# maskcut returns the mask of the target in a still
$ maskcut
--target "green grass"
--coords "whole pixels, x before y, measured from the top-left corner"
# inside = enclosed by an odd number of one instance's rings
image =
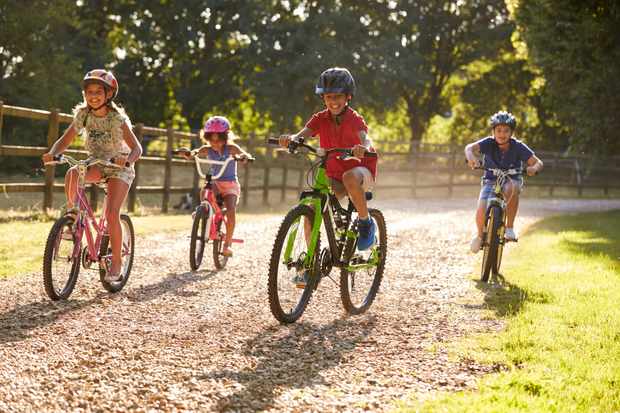
[[[52,220],[46,221],[13,221],[0,223],[0,277],[12,276],[40,271],[42,267],[42,258],[45,244],[49,231],[53,224]],[[131,216],[137,235],[146,235],[159,232],[170,232],[187,230],[189,234],[191,227],[191,218],[189,214],[173,215]],[[242,222],[249,216],[246,214],[238,214],[238,221]]]
[[[478,390],[454,393],[442,393],[431,400],[423,402],[414,401],[401,411],[423,411],[564,412],[577,411],[620,412],[620,211],[606,213],[583,214],[545,219],[533,227],[520,241],[518,247],[508,251],[502,272],[506,278],[499,284],[477,284],[485,296],[485,302],[491,316],[507,320],[507,328],[499,333],[476,336],[462,341],[452,348],[456,356],[504,365],[507,370],[481,378]]]

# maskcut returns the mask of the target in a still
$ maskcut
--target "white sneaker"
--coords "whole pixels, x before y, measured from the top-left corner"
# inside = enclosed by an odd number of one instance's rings
[[[470,248],[473,253],[477,253],[481,249],[482,243],[483,242],[482,238],[477,235],[472,239],[470,246]]]
[[[510,241],[517,241],[518,238],[513,228],[507,228],[506,227],[504,236],[505,240]]]

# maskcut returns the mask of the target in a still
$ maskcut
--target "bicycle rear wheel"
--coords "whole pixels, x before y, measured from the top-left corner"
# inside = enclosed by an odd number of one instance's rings
[[[223,219],[218,222],[216,229],[217,238],[213,242],[213,258],[215,266],[218,270],[223,269],[226,265],[228,261],[229,257],[224,255],[223,252],[226,236],[226,225]]]
[[[190,251],[189,253],[190,267],[192,271],[196,271],[200,266],[203,259],[205,247],[208,240],[207,224],[211,210],[203,205],[200,205],[196,210],[193,220],[193,222],[190,243]]]
[[[77,245],[77,241],[73,232],[72,228],[74,221],[71,217],[63,216],[55,222],[51,229],[47,239],[44,252],[43,267],[43,275],[45,291],[50,299],[55,301],[68,298],[74,289],[80,269],[81,245]]]
[[[122,214],[120,217],[122,232],[122,239],[121,252],[122,256],[121,273],[121,280],[114,282],[110,282],[105,280],[106,273],[111,264],[111,260],[112,250],[109,244],[109,235],[103,235],[100,250],[100,262],[99,266],[100,280],[104,288],[111,293],[120,292],[127,282],[133,265],[135,246],[135,239],[134,228],[131,220],[128,215]],[[105,266],[103,263],[105,260]]]
[[[375,209],[369,209],[369,214],[375,223],[377,231],[377,243],[370,249],[368,258],[364,258],[359,254],[354,255],[356,244],[354,239],[349,239],[345,248],[344,258],[350,268],[345,267],[341,268],[340,285],[340,293],[342,302],[346,312],[352,315],[358,315],[363,313],[368,310],[375,298],[381,282],[385,265],[387,250],[387,241],[386,226],[384,218],[381,212]],[[362,268],[355,270],[351,270],[350,266],[355,265],[364,265],[367,264],[375,264],[367,268]]]
[[[493,270],[497,263],[500,230],[502,223],[502,209],[498,206],[493,206],[489,208],[485,229],[485,234],[483,248],[483,257],[482,264],[481,281],[488,282],[491,271]]]
[[[308,223],[311,228],[314,221],[314,210],[306,205],[299,205],[288,212],[278,230],[271,255],[268,280],[268,293],[271,312],[277,320],[283,323],[293,323],[302,315],[310,300],[319,270],[319,261],[317,257],[320,250],[320,239],[316,244],[311,262],[307,267],[304,263],[308,253],[308,246],[306,240],[306,232],[304,228]],[[298,288],[295,278],[300,276],[306,278],[306,285],[302,288]]]

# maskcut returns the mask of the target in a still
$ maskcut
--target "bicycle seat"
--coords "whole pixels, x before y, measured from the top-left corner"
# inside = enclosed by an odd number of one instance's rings
[[[224,202],[223,196],[221,194],[217,194],[216,197],[216,201],[219,207],[221,208],[223,206]]]
[[[367,192],[365,192],[365,197],[367,201],[369,201],[373,199],[373,193],[369,191]]]

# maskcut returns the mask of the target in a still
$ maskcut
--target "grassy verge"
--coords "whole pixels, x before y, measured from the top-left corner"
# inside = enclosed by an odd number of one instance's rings
[[[12,276],[34,272],[41,270],[44,247],[49,231],[53,224],[52,220],[44,221],[13,221],[0,223],[0,277]],[[157,215],[132,217],[135,229],[137,235],[147,235],[159,232],[191,231],[191,218],[189,214],[182,215]],[[242,222],[250,216],[246,214],[238,214],[238,221]]]
[[[516,411],[549,412],[588,411],[620,412],[620,210],[608,213],[584,214],[545,219],[530,230],[508,254],[502,271],[506,278],[500,285],[479,285],[485,295],[485,301],[493,316],[506,319],[508,328],[497,334],[489,334],[473,337],[458,344],[456,352],[459,356],[506,365],[508,370],[481,378],[478,390],[440,395],[433,400],[414,403],[401,411],[494,411],[501,412]]]

